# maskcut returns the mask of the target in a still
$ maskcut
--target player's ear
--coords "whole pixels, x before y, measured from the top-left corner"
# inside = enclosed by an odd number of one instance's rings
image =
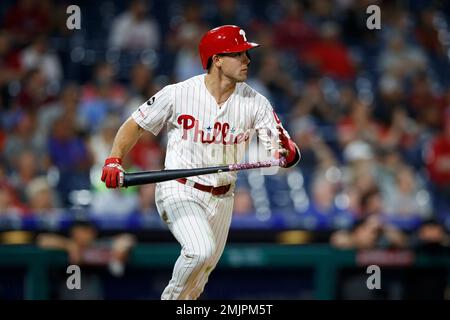
[[[217,68],[220,68],[221,66],[221,60],[219,55],[214,55],[212,58],[212,62],[215,66],[216,65]]]
[[[251,59],[249,51],[247,51],[249,50],[245,51],[245,53],[249,61],[248,64],[249,65],[251,61]]]

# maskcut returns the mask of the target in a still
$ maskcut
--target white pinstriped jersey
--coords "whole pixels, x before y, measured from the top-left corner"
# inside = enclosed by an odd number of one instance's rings
[[[267,150],[272,150],[272,137],[277,137],[278,133],[276,126],[279,121],[268,100],[245,83],[237,83],[235,90],[225,103],[220,107],[205,85],[205,73],[176,84],[166,86],[138,108],[132,115],[133,119],[143,128],[157,135],[166,124],[168,132],[168,140],[165,163],[165,169],[185,169],[207,167],[241,162],[245,154],[245,149],[256,129],[258,137]],[[234,183],[236,179],[236,172],[204,175],[188,178],[205,185],[218,186]]]

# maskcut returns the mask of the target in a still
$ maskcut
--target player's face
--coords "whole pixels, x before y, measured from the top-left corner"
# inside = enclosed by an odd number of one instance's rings
[[[244,52],[240,52],[223,54],[220,56],[221,60],[221,69],[224,75],[232,79],[237,82],[242,82],[246,80],[248,75],[248,66],[250,62],[249,56],[248,56],[246,51],[242,51]]]

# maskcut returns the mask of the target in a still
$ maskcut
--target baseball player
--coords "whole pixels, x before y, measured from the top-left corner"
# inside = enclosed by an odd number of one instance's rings
[[[239,26],[225,25],[209,30],[202,38],[199,45],[199,53],[203,67],[207,72],[182,82],[166,86],[138,108],[117,132],[110,156],[106,159],[101,178],[108,188],[117,188],[121,185],[122,160],[146,129],[156,135],[167,126],[168,138],[165,169],[184,169],[206,167],[221,164],[232,164],[242,160],[243,153],[238,149],[250,140],[252,129],[256,132],[258,138],[267,150],[272,150],[276,157],[284,156],[288,167],[295,165],[300,159],[300,151],[284,129],[268,100],[245,83],[250,62],[248,51],[260,45],[247,41],[245,32]],[[198,298],[203,291],[211,272],[217,264],[225,246],[233,210],[233,194],[236,178],[236,171],[198,176],[187,179],[178,179],[157,184],[155,194],[156,203],[159,214],[181,246],[181,252],[175,264],[171,280],[160,297],[164,300],[193,300]],[[278,137],[277,148],[273,148],[273,137]]]

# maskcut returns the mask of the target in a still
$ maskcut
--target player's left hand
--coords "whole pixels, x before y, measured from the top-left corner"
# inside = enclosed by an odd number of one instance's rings
[[[280,155],[286,158],[286,163],[288,164],[294,160],[296,153],[296,148],[294,142],[285,135],[284,130],[281,125],[277,125],[277,127],[279,134],[279,139],[278,141],[281,147],[281,148],[277,150],[277,156],[279,157]]]

